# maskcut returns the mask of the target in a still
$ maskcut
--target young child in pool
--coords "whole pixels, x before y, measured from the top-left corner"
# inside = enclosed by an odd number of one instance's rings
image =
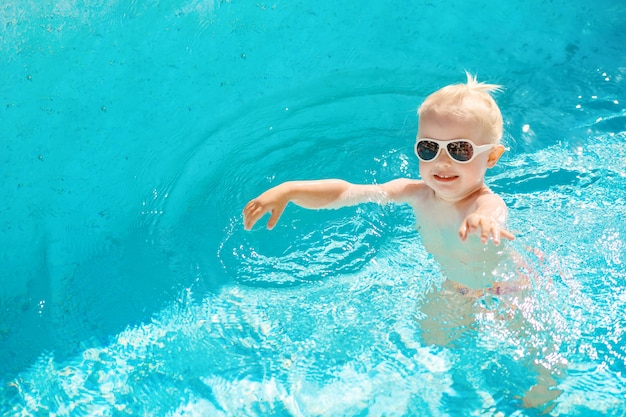
[[[243,211],[245,229],[250,230],[264,214],[271,213],[267,228],[273,229],[289,202],[311,209],[334,208],[368,202],[387,203],[407,203],[415,210],[416,226],[425,247],[434,257],[448,278],[462,291],[493,289],[499,291],[491,273],[501,260],[501,251],[498,247],[502,238],[512,240],[515,236],[505,228],[508,210],[504,202],[483,183],[486,170],[495,166],[505,149],[500,143],[503,131],[502,115],[490,92],[498,90],[500,86],[481,83],[468,73],[467,83],[447,86],[428,96],[418,110],[419,122],[415,151],[419,161],[420,180],[398,179],[382,184],[354,184],[336,179],[310,181],[286,182],[270,189],[248,203]]]
[[[338,179],[286,182],[268,190],[249,202],[244,209],[244,228],[249,231],[267,212],[271,214],[267,227],[273,229],[289,202],[311,209],[334,208],[370,202],[385,204],[390,202],[410,204],[416,216],[416,227],[426,248],[435,258],[447,278],[441,286],[441,290],[430,294],[421,308],[423,335],[425,343],[447,346],[471,326],[482,309],[474,302],[484,295],[495,295],[513,298],[529,287],[527,278],[517,272],[516,264],[499,246],[502,239],[514,240],[514,236],[506,227],[508,212],[506,204],[483,183],[487,169],[494,167],[506,149],[500,143],[503,132],[503,122],[500,110],[490,93],[499,90],[500,86],[476,82],[476,78],[468,73],[467,83],[446,86],[427,97],[418,110],[419,121],[415,151],[419,161],[420,180],[398,179],[382,184],[354,184]],[[539,407],[560,395],[550,369],[537,364],[538,382],[525,393],[523,402],[526,407]],[[527,324],[516,320],[511,326],[521,333]]]

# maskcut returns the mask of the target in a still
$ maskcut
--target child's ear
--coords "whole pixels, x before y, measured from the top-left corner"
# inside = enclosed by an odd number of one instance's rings
[[[490,151],[489,156],[487,162],[487,166],[488,168],[492,168],[498,161],[502,155],[505,151],[505,147],[502,145],[498,144]]]

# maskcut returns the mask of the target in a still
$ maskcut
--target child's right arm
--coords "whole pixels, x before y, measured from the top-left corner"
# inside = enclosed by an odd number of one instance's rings
[[[268,229],[272,229],[278,221],[288,203],[292,202],[300,206],[313,209],[326,208],[335,208],[367,202],[384,203],[391,200],[395,200],[405,189],[405,181],[397,180],[381,185],[373,184],[363,185],[353,184],[342,180],[331,179],[327,180],[286,182],[268,190],[249,202],[244,209],[244,228],[249,231],[259,219],[270,211],[271,215],[267,225]]]
[[[272,229],[276,224],[283,212],[286,206],[290,201],[306,208],[322,208],[330,205],[337,200],[344,192],[348,190],[351,184],[345,181],[339,180],[322,180],[316,181],[285,182],[268,190],[249,202],[245,207],[243,212],[244,216],[244,226],[246,230],[250,230],[259,219],[266,213],[270,212],[271,216],[267,225],[268,229]]]

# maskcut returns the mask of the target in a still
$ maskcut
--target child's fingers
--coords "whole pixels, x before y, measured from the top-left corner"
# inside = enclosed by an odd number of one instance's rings
[[[491,239],[496,245],[500,244],[502,238],[510,240],[514,240],[515,236],[507,230],[500,228],[497,222],[489,218],[472,214],[465,219],[459,229],[459,236],[463,242],[466,240],[469,234],[478,231],[481,242],[486,243]]]
[[[502,231],[499,226],[496,222],[490,219],[483,219],[481,222],[482,229],[481,232],[481,241],[485,244],[491,239],[495,245],[499,245],[501,241]]]
[[[459,230],[459,235],[462,241],[465,241],[469,235],[477,230],[479,223],[473,215],[469,215],[463,222]]]
[[[244,228],[249,231],[254,225],[265,213],[267,211],[260,202],[255,199],[249,202],[245,207],[243,212],[244,218]]]
[[[464,222],[459,229],[458,233],[461,240],[464,241],[466,240],[467,236],[467,227]]]
[[[251,230],[258,220],[264,216],[268,211],[271,215],[266,228],[271,229],[275,226],[282,214],[285,208],[285,205],[279,205],[263,203],[257,199],[254,199],[247,204],[243,210],[244,220],[244,226],[245,230]]]
[[[500,235],[505,238],[509,240],[515,240],[515,235],[507,230],[502,229],[501,231],[500,229]]]
[[[275,226],[281,216],[283,212],[285,207],[284,206],[282,207],[278,207],[274,209],[271,211],[271,215],[267,225],[267,227],[270,231]]]
[[[516,238],[512,233],[505,229],[500,228],[497,224],[494,223],[489,234],[486,235],[488,240],[490,234],[494,244],[499,245],[502,238],[509,240],[513,240]],[[482,239],[484,239],[485,234],[483,231]],[[487,240],[483,240],[485,244]]]
[[[500,244],[500,231],[497,225],[493,225],[490,229],[488,233],[484,237],[485,233],[483,233],[483,240],[482,238],[483,243],[487,243],[487,240],[488,242],[490,235],[493,242],[496,246]]]
[[[467,220],[463,222],[459,230],[459,236],[463,242],[464,241],[467,239],[467,238],[470,232],[470,227]]]
[[[495,241],[495,234],[497,233],[493,225],[491,222],[481,221],[481,225],[480,223],[481,229],[480,238],[482,243],[487,243],[490,237],[494,238],[494,243]]]

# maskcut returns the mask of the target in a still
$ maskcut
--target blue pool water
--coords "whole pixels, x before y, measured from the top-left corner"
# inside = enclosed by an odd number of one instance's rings
[[[295,415],[533,416],[539,411],[520,407],[520,397],[536,380],[535,362],[564,362],[566,370],[556,377],[561,392],[548,414],[556,416],[623,416],[626,411],[626,285],[625,280],[626,142],[626,5],[615,1],[530,1],[513,5],[489,0],[437,2],[258,2],[202,0],[90,1],[10,0],[0,5],[0,129],[0,192],[0,415]],[[521,254],[535,288],[511,313],[491,298],[477,324],[446,347],[425,343],[420,322],[422,304],[443,278],[414,231],[411,209],[401,206],[364,206],[312,213],[291,205],[274,231],[243,232],[241,210],[249,199],[282,180],[337,177],[357,182],[382,182],[401,176],[417,178],[417,163],[411,149],[416,131],[416,108],[425,96],[441,86],[463,80],[465,68],[506,89],[496,97],[504,114],[507,152],[486,181],[510,206],[511,228],[519,234],[510,247]],[[504,314],[522,314],[528,326],[517,329],[494,317]]]

